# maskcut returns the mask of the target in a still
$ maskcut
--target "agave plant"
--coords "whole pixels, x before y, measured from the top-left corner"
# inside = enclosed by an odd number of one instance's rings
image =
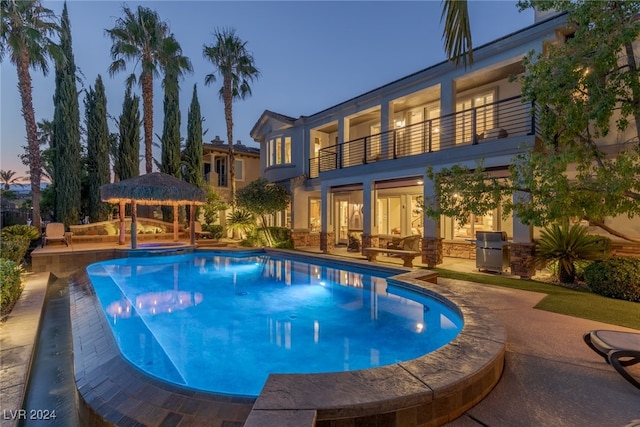
[[[233,231],[241,232],[246,234],[247,233],[254,228],[256,224],[253,216],[250,212],[240,209],[238,209],[228,214],[227,219],[227,228]]]
[[[608,257],[609,247],[609,240],[600,236],[589,235],[587,228],[576,223],[571,226],[554,224],[541,231],[541,237],[536,243],[536,251],[532,261],[536,268],[544,268],[551,263],[557,262],[559,280],[563,283],[574,283],[576,274],[575,262],[583,260],[600,260]]]

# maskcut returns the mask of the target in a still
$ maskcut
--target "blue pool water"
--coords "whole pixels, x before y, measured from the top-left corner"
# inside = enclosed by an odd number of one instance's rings
[[[223,256],[217,253],[198,252],[184,255],[120,259],[92,264],[87,271],[123,355],[132,363],[148,373],[163,380],[201,390],[257,397],[270,373],[302,373],[347,371],[371,368],[413,359],[445,345],[459,333],[463,323],[460,316],[446,306],[432,299],[387,284],[384,273],[321,264],[314,260],[291,260],[264,254],[237,256]]]

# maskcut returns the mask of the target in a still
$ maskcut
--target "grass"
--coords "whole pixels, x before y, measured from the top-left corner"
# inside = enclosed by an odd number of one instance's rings
[[[576,290],[533,280],[518,279],[501,276],[494,276],[453,271],[439,268],[435,268],[440,277],[469,281],[510,288],[543,293],[548,294],[534,308],[556,313],[632,328],[640,330],[640,303],[614,299],[601,296],[585,290]]]

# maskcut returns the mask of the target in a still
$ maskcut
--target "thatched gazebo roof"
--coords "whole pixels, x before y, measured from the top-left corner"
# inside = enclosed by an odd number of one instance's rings
[[[122,201],[127,202],[134,200],[140,205],[201,205],[205,203],[206,194],[204,190],[170,175],[159,172],[155,172],[143,175],[111,184],[107,184],[100,187],[101,198],[104,202],[117,204]]]

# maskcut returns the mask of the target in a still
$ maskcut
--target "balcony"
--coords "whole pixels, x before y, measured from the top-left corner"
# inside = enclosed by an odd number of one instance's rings
[[[309,178],[317,178],[323,172],[387,160],[423,154],[468,145],[474,145],[510,137],[532,135],[536,134],[536,119],[532,111],[536,107],[531,103],[521,103],[521,96],[514,97],[429,120],[405,126],[398,122],[395,129],[323,148],[319,152],[318,157],[309,159]]]

